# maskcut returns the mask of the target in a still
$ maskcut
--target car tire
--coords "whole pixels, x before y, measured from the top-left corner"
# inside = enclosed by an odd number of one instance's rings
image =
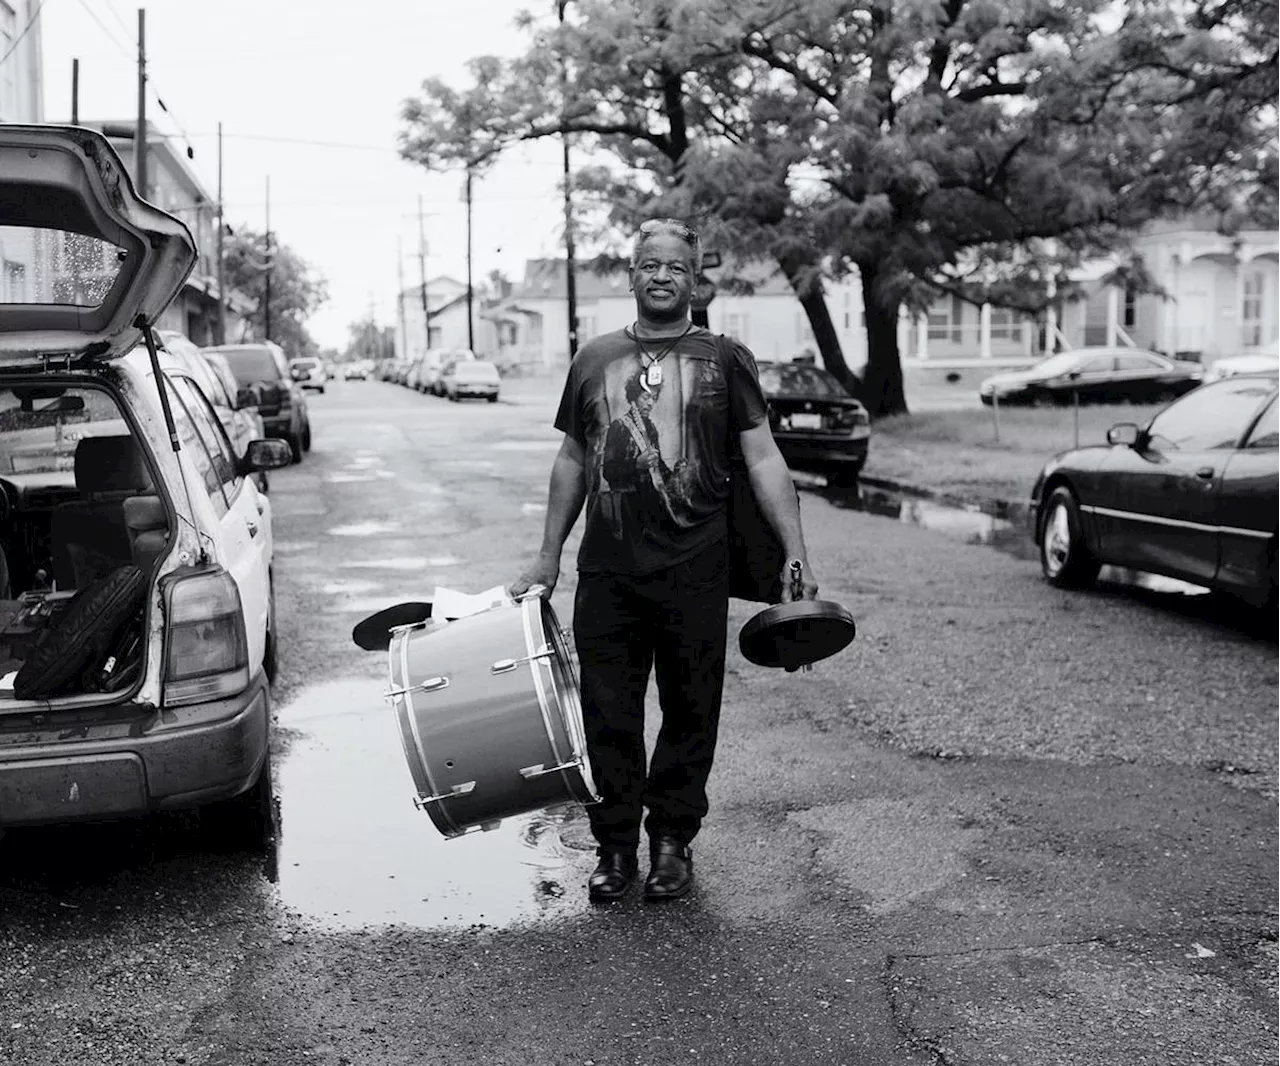
[[[288,441],[292,451],[292,462],[294,465],[301,463],[304,451],[301,431],[291,435]]]
[[[1061,485],[1051,491],[1044,503],[1038,531],[1039,551],[1043,575],[1048,582],[1058,588],[1079,589],[1089,587],[1097,577],[1101,564],[1089,551],[1085,542],[1078,502],[1069,488]]]
[[[265,640],[263,663],[263,669],[269,683],[274,684],[277,678],[279,667],[278,644],[276,632],[276,609],[273,579],[269,579],[269,589],[268,612]]]
[[[266,854],[278,840],[278,817],[274,794],[272,757],[268,751],[253,785],[237,796],[208,806],[201,813],[201,821],[215,848],[221,851],[246,851],[259,854]]]
[[[492,395],[487,397],[488,403],[494,403],[498,402],[498,395]]]
[[[861,465],[840,464],[830,467],[826,472],[827,487],[838,489],[857,489],[860,483]]]
[[[312,445],[311,428],[308,420],[303,426],[302,435],[302,447],[304,452],[310,452]]]

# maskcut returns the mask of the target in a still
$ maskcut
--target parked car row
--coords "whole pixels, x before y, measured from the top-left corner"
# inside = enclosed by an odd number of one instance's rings
[[[306,434],[283,354],[275,345],[231,345],[210,353],[149,330],[180,290],[197,259],[196,246],[185,224],[136,196],[126,168],[105,136],[77,127],[5,125],[0,127],[0,173],[5,181],[0,227],[38,263],[58,263],[57,277],[37,278],[21,302],[0,303],[0,547],[6,564],[0,590],[0,715],[9,739],[0,749],[0,827],[124,817],[177,808],[217,806],[246,843],[261,847],[274,832],[268,728],[277,658],[271,502],[254,477],[298,459]]]
[[[490,361],[478,359],[470,349],[430,349],[409,360],[384,363],[380,369],[380,377],[415,390],[455,401],[465,398],[479,398],[497,403],[501,388],[501,378],[496,365]]]

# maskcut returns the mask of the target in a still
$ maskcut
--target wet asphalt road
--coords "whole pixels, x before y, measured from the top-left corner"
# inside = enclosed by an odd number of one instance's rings
[[[304,464],[272,475],[283,674],[276,693],[280,848],[267,861],[228,849],[195,814],[138,825],[16,832],[0,843],[0,1062],[253,1064],[887,1064],[1273,1063],[1276,1044],[1276,647],[1207,599],[1113,583],[1083,596],[1048,589],[1031,560],[968,543],[1006,535],[953,520],[948,536],[804,493],[806,532],[823,591],[854,611],[860,634],[849,650],[806,675],[773,674],[732,655],[710,819],[696,844],[697,892],[675,905],[589,908],[582,885],[594,861],[579,810],[510,819],[494,832],[446,842],[410,803],[411,783],[383,692],[386,656],[359,651],[348,635],[363,614],[443,585],[474,592],[510,580],[537,546],[554,437],[549,391],[517,382],[504,403],[453,405],[378,382],[351,382],[311,400],[316,445]],[[569,565],[553,601],[567,624],[574,576]],[[734,633],[752,609],[733,605]]]

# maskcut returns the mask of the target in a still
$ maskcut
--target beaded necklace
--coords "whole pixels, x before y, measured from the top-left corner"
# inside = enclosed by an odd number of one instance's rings
[[[683,333],[670,340],[664,348],[655,355],[645,348],[638,334],[638,323],[631,329],[631,335],[636,345],[637,353],[644,371],[640,380],[641,386],[646,391],[662,386],[663,374],[660,362],[693,328],[691,321],[686,327]]]

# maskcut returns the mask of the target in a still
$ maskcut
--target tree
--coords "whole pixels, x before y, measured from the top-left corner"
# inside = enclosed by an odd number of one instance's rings
[[[805,309],[827,368],[850,381],[822,293],[823,275],[857,270],[863,289],[869,357],[862,395],[876,415],[906,410],[896,331],[902,307],[920,311],[943,291],[1031,310],[1044,309],[1061,274],[1085,256],[1123,250],[1132,231],[1159,214],[1233,200],[1232,186],[1264,190],[1273,160],[1277,14],[1257,0],[1132,0],[1120,10],[1108,0],[1025,0],[1006,6],[979,0],[663,0],[579,0],[565,26],[535,32],[529,52],[515,61],[478,60],[475,89],[459,94],[428,81],[422,99],[405,104],[401,153],[428,165],[491,157],[509,143],[571,131],[608,148],[624,169],[598,168],[579,183],[610,199],[609,222],[626,222],[658,208],[694,216],[739,256],[768,256],[778,263]]]
[[[261,339],[267,335],[267,308],[266,301],[268,274],[270,279],[270,339],[282,346],[289,358],[319,356],[319,347],[306,328],[306,321],[328,298],[326,282],[291,249],[272,236],[270,258],[265,235],[243,227],[236,231],[225,247],[225,270],[228,285],[256,299],[259,306],[250,319],[255,336]]]
[[[395,339],[395,331],[393,327],[381,327],[373,315],[369,314],[364,318],[347,326],[349,339],[340,361],[349,362],[361,360],[375,360],[394,357]]]

